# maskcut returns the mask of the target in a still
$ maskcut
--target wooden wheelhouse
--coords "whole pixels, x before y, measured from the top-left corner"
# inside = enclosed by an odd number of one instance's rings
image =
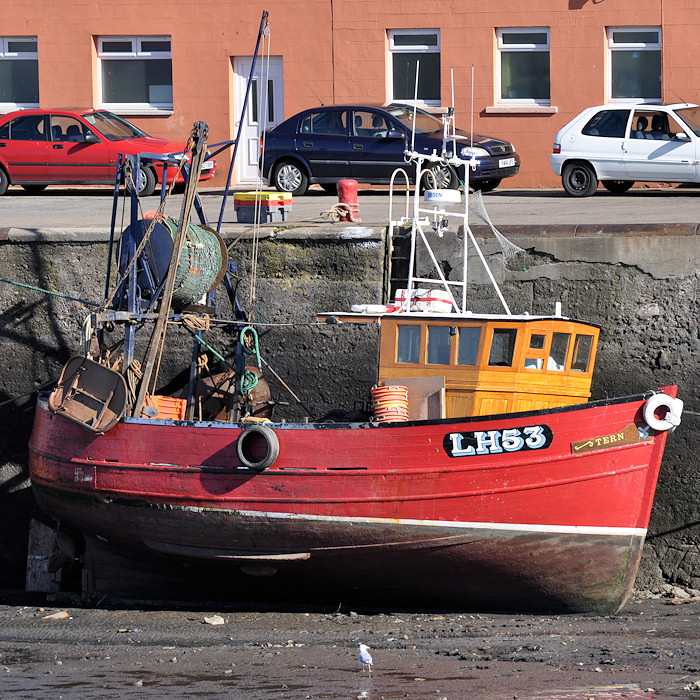
[[[409,388],[409,419],[452,418],[532,411],[583,403],[590,399],[590,390],[599,336],[599,328],[592,324],[559,316],[541,317],[510,315],[488,316],[423,313],[391,314],[336,313],[319,315],[319,320],[381,324],[378,385],[400,384]]]
[[[517,316],[489,318],[463,318],[398,316],[382,317],[378,380],[381,385],[399,382],[417,385],[415,380],[433,380],[424,384],[440,390],[436,381],[444,383],[444,417],[449,418],[519,412],[557,407],[585,402],[589,397],[599,331],[596,326],[559,317],[538,318]]]

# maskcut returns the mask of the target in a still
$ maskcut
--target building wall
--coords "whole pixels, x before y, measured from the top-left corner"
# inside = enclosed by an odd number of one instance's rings
[[[196,120],[204,120],[210,125],[210,141],[217,142],[235,137],[239,116],[234,112],[233,57],[252,55],[263,8],[269,11],[271,54],[284,57],[284,116],[321,102],[384,102],[389,95],[387,29],[439,28],[441,40],[441,105],[450,105],[453,78],[457,127],[488,134],[511,140],[522,157],[521,173],[508,184],[522,188],[560,185],[550,168],[548,158],[556,131],[585,107],[605,102],[608,72],[606,26],[661,26],[663,40],[662,101],[699,101],[700,73],[693,40],[700,24],[700,10],[687,0],[626,0],[594,2],[590,0],[497,0],[457,3],[446,0],[406,0],[391,3],[380,0],[274,0],[267,2],[173,2],[156,0],[146,3],[69,2],[65,0],[0,0],[3,36],[38,36],[41,107],[98,107],[96,37],[102,35],[171,35],[174,113],[166,116],[123,115],[154,135],[183,138]],[[551,107],[498,107],[496,97],[497,27],[550,27]],[[227,169],[226,155],[221,154],[218,180],[221,185]]]

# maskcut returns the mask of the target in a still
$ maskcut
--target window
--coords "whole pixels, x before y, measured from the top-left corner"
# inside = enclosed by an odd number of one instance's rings
[[[100,37],[98,41],[98,60],[100,64],[100,93],[102,106],[117,111],[138,111],[173,110],[171,37]]]
[[[0,108],[4,111],[11,111],[16,108],[39,107],[38,59],[38,45],[36,37],[0,37]]]
[[[353,136],[373,138],[380,138],[385,137],[389,130],[394,127],[387,123],[384,117],[378,113],[364,110],[355,110],[352,112]]]
[[[441,92],[440,83],[440,30],[416,29],[414,30],[389,30],[388,34],[390,58],[389,64],[390,74],[390,99],[397,101],[413,101],[416,94],[415,85],[416,73],[418,69],[418,82],[417,101],[428,105],[440,105]]]
[[[489,357],[489,366],[512,366],[517,330],[515,329],[496,328],[493,332],[493,337]]]
[[[32,141],[46,141],[46,120],[44,115],[20,115],[7,123],[0,127],[0,139],[5,140]]]
[[[548,362],[547,369],[551,370],[562,371],[565,369],[566,359],[570,338],[570,334],[564,333],[555,333],[553,335]]]
[[[524,369],[542,369],[543,365],[542,355],[544,352],[547,335],[537,333],[533,333],[530,338],[529,350],[538,352],[533,352],[532,355],[539,355],[539,357],[526,357],[524,364]]]
[[[639,100],[647,102],[661,102],[661,29],[657,27],[620,27],[607,29],[610,83],[608,87],[611,100]]]
[[[550,73],[549,28],[497,29],[497,37],[499,57],[497,64],[498,101],[502,103],[515,104],[529,104],[550,105]]]
[[[477,327],[463,327],[459,329],[458,352],[457,361],[459,365],[475,365],[477,361],[479,344],[481,332],[481,328]]]
[[[597,136],[609,138],[624,138],[630,110],[603,110],[595,115],[586,125],[582,130],[582,134],[590,136]]]
[[[683,140],[687,141],[689,138],[681,124],[668,113],[660,111],[646,109],[642,110],[639,109],[634,111],[632,130],[630,134],[631,138],[649,140],[676,141]]]
[[[418,363],[420,355],[420,335],[421,327],[417,325],[398,325],[398,332],[397,363]]]
[[[75,142],[80,143],[85,141],[85,133],[90,131],[79,121],[73,117],[58,115],[50,115],[50,140],[56,142]]]
[[[427,360],[428,364],[442,364],[446,365],[450,363],[450,341],[452,333],[452,329],[448,326],[430,326],[428,329],[428,337]]]
[[[571,370],[578,372],[587,372],[589,368],[589,363],[591,355],[593,336],[577,334],[575,340]]]
[[[322,112],[307,114],[302,121],[301,126],[301,133],[320,135],[347,135],[346,118],[346,110],[329,110]]]

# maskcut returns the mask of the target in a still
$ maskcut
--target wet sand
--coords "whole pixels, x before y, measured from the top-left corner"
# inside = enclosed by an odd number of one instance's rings
[[[290,608],[276,610],[213,609],[203,605],[186,608],[113,606],[68,607],[55,601],[50,604],[5,595],[0,601],[0,697],[42,699],[146,697],[264,699],[290,698],[449,699],[535,699],[700,698],[700,600],[673,603],[666,599],[632,601],[615,617],[569,615],[547,616],[355,610],[341,606],[334,610]],[[361,669],[357,656],[360,641],[370,645],[375,667],[371,674]]]

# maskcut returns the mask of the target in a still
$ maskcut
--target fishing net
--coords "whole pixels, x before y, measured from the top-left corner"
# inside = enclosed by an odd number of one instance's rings
[[[513,243],[497,230],[490,218],[483,201],[482,193],[477,190],[469,193],[469,213],[490,227],[501,249],[504,259],[506,267],[510,269],[522,270],[526,270],[526,251]]]

